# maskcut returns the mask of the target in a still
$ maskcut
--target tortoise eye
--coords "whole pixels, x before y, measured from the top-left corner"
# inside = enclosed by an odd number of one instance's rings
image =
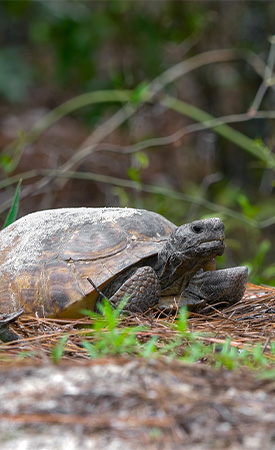
[[[193,224],[192,227],[191,226],[193,232],[197,234],[202,233],[203,231],[203,226],[201,224],[195,223],[197,224]]]

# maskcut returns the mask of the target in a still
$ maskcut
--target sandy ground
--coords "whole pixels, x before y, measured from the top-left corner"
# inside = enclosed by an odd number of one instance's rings
[[[29,450],[110,449],[220,449],[275,449],[275,382],[257,379],[256,375],[244,370],[233,372],[226,370],[214,370],[202,364],[186,365],[176,361],[131,359],[106,359],[87,362],[60,364],[9,364],[0,368],[0,450],[25,449]]]

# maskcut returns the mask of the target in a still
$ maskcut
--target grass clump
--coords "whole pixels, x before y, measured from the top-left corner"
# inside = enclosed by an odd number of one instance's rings
[[[128,321],[120,314],[127,300],[122,302],[116,310],[105,299],[100,307],[101,314],[85,311],[92,321],[91,328],[85,331],[85,337],[81,340],[81,345],[92,359],[113,356],[141,357],[146,359],[159,358],[177,359],[186,363],[205,363],[215,368],[225,367],[229,370],[234,370],[244,366],[250,369],[258,369],[267,370],[275,359],[275,345],[271,345],[271,350],[269,354],[264,354],[263,346],[260,342],[252,346],[244,346],[238,347],[228,338],[221,342],[212,342],[208,338],[210,333],[195,332],[188,330],[188,311],[182,307],[178,316],[173,323],[165,322],[165,329],[155,330],[155,325],[143,324],[134,325],[130,320],[128,326],[123,325]],[[66,334],[54,348],[53,361],[58,362],[65,348],[68,337]]]
[[[119,317],[123,308],[127,302],[127,299],[123,300],[116,309],[113,309],[109,302],[105,298],[99,306],[100,314],[86,310],[86,312],[92,320],[92,341],[84,340],[82,344],[87,351],[91,358],[97,358],[105,356],[118,355],[139,355],[139,343],[137,339],[137,334],[145,330],[145,327],[140,325],[136,326],[122,327],[119,326],[120,321]]]

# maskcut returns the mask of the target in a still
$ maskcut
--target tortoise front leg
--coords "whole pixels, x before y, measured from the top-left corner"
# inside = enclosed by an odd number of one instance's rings
[[[112,305],[116,306],[127,296],[128,300],[123,310],[124,311],[143,313],[158,304],[160,297],[161,287],[157,276],[154,270],[149,266],[146,266],[139,268],[126,280],[109,300]]]
[[[213,271],[205,271],[201,270],[194,275],[184,292],[182,304],[184,303],[184,299],[193,298],[197,298],[198,300],[204,300],[210,304],[216,304],[217,307],[222,306],[228,306],[240,301],[245,291],[248,277],[248,271],[247,267],[235,267],[233,268],[224,269]]]

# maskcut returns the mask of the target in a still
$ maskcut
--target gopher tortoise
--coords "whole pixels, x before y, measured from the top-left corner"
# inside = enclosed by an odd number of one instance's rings
[[[22,308],[27,313],[35,313],[39,316],[63,318],[79,318],[83,309],[94,310],[101,297],[99,290],[116,306],[127,294],[128,300],[125,309],[134,312],[143,312],[158,304],[160,297],[173,296],[200,298],[215,296],[230,298],[231,303],[240,299],[243,294],[247,279],[247,268],[241,267],[210,272],[202,272],[201,268],[208,269],[212,264],[213,259],[224,252],[224,226],[219,217],[195,221],[178,227],[160,215],[150,211],[127,208],[66,208],[36,212],[23,217],[0,232],[0,313],[10,315]],[[89,276],[93,282],[94,286],[87,280]]]

